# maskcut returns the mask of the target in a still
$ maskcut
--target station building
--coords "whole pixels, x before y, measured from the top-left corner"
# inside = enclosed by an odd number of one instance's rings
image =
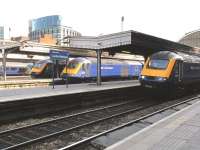
[[[196,30],[185,34],[179,41],[179,43],[187,45],[192,47],[196,47],[200,48],[200,29],[198,30]]]
[[[63,40],[66,37],[72,37],[81,36],[81,34],[70,27],[68,27],[63,24],[62,17],[58,15],[53,15],[51,16],[47,16],[35,19],[29,21],[29,40],[36,42],[47,44],[60,45],[64,45]]]

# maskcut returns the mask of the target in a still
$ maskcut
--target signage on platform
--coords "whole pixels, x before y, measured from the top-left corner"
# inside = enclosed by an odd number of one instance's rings
[[[68,59],[70,53],[66,51],[65,51],[51,50],[50,51],[49,55],[51,59],[55,60],[59,60]]]

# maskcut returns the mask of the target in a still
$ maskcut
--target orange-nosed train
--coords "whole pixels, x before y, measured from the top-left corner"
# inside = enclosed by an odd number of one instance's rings
[[[84,57],[78,57],[76,58],[70,58],[67,66],[67,68],[65,63],[63,62],[58,62],[57,66],[58,70],[56,71],[55,71],[58,75],[64,79],[66,79],[66,77],[72,81],[76,81],[81,80],[79,81],[88,80],[92,80],[96,78],[97,74],[97,65],[96,58]],[[103,79],[118,78],[137,78],[139,75],[141,71],[142,67],[142,62],[130,60],[126,60],[106,59],[102,59],[101,64],[101,75]],[[48,78],[52,77],[52,61],[50,60],[44,60],[38,62],[34,65],[32,69],[31,76],[34,78]]]
[[[187,87],[191,85],[193,85],[198,82],[200,82],[200,55],[182,52],[161,51],[160,51],[160,52],[155,53],[148,58],[143,68],[140,76],[139,79],[142,86],[152,88],[166,88],[183,87]]]

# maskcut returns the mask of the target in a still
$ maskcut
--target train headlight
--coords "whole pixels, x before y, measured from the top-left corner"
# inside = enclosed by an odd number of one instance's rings
[[[142,75],[138,78],[141,80],[144,80],[145,78],[146,77]]]

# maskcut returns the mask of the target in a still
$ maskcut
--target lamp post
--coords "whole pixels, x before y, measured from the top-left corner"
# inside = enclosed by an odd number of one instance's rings
[[[121,31],[123,31],[124,20],[124,16],[122,16],[121,19]]]
[[[9,40],[11,40],[11,28],[9,26]]]

